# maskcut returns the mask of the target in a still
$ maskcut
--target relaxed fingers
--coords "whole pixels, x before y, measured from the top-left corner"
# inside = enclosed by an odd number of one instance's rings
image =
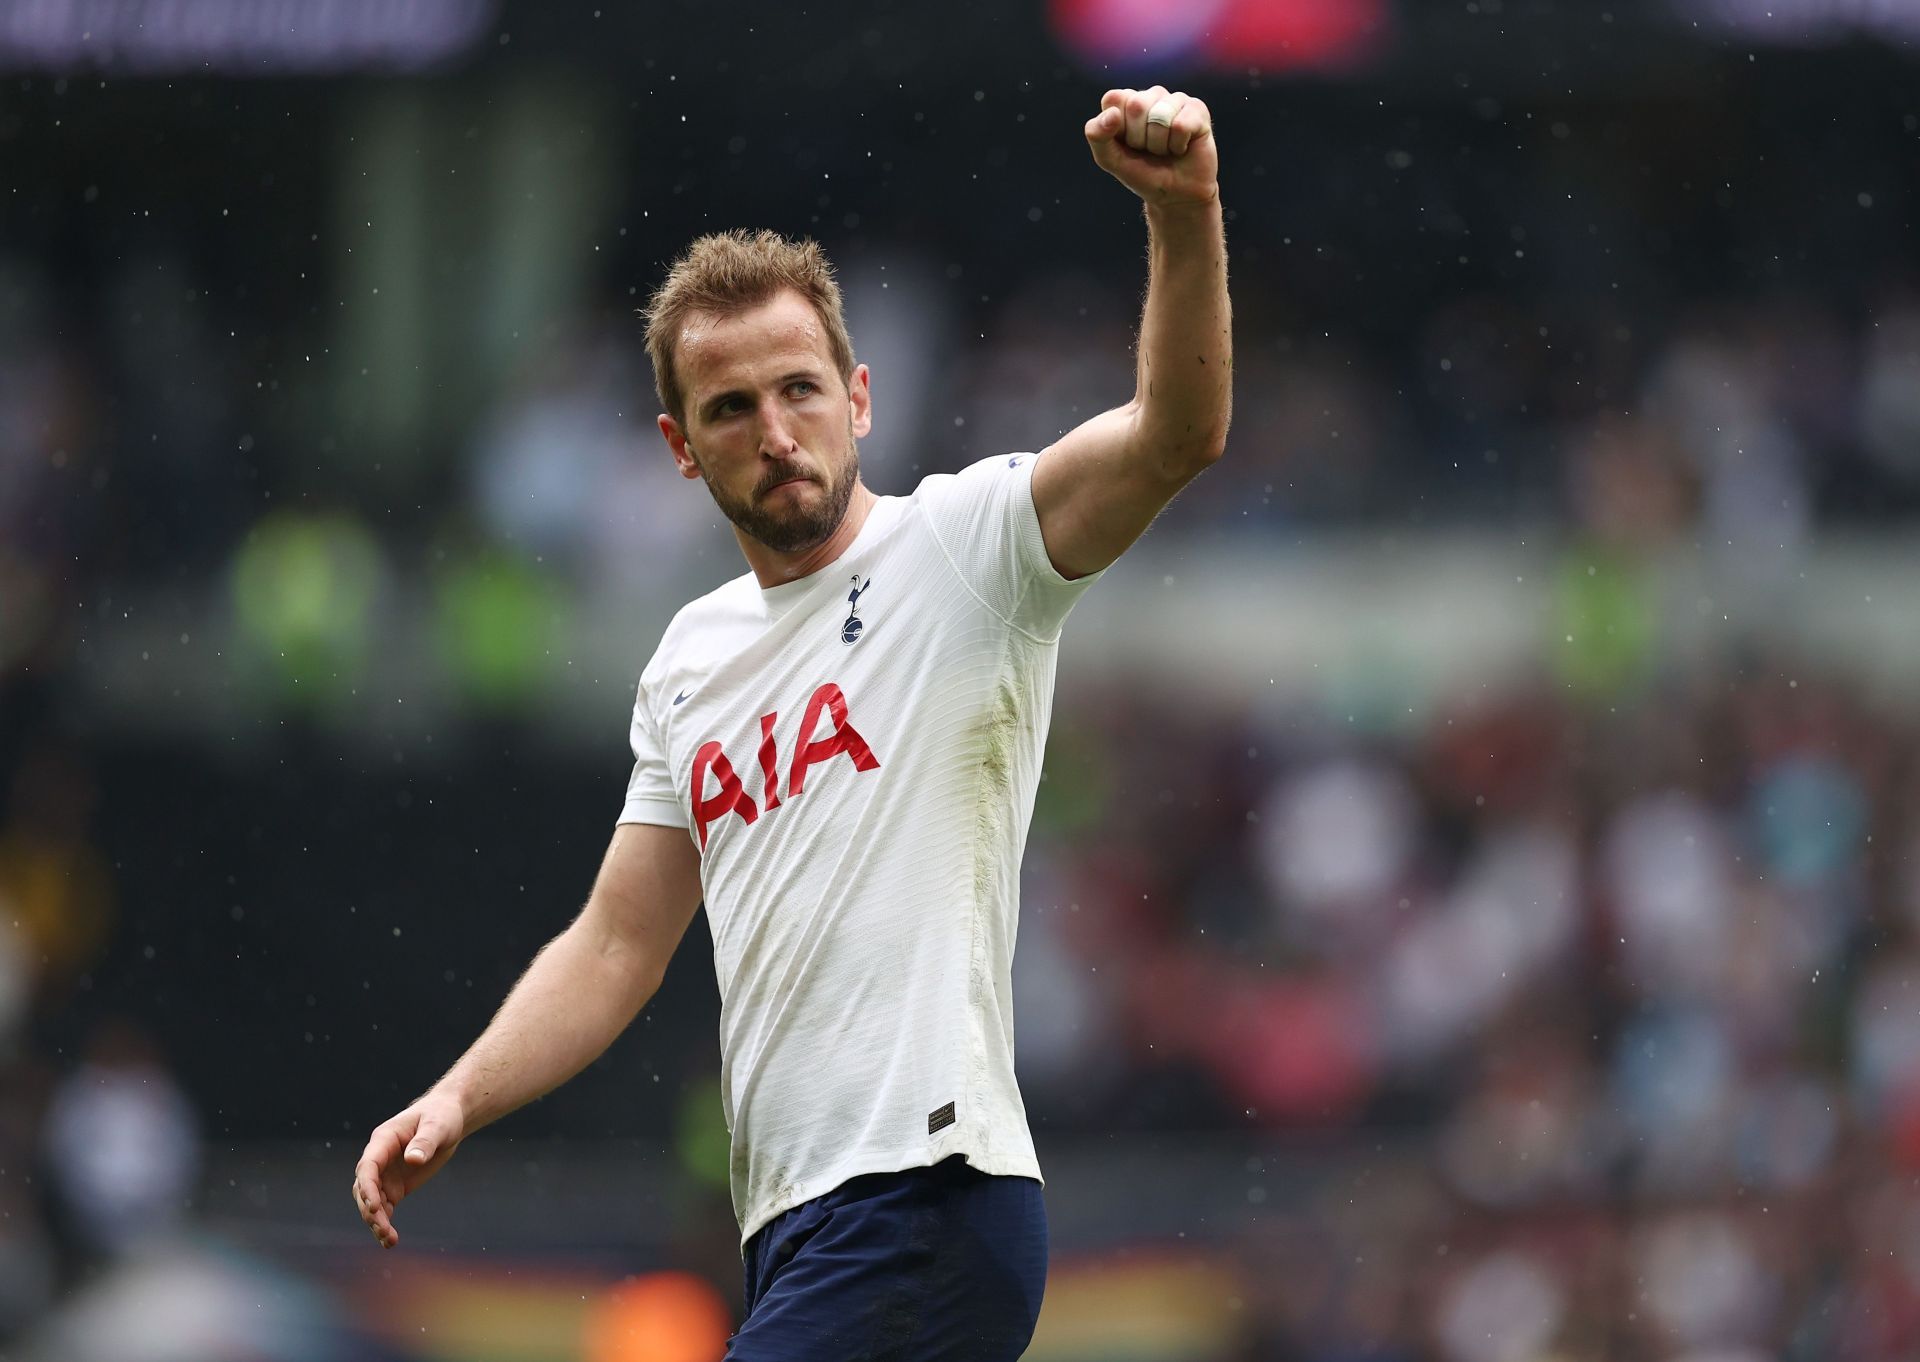
[[[377,1183],[374,1176],[369,1176],[369,1172],[364,1163],[356,1169],[352,1189],[353,1197],[356,1207],[364,1217],[370,1215],[377,1202]]]
[[[386,1219],[385,1212],[376,1199],[370,1197],[361,1180],[356,1176],[352,1189],[355,1205],[363,1221],[378,1242],[385,1246],[391,1233],[390,1223]]]
[[[375,1206],[370,1209],[367,1222],[375,1237],[383,1246],[390,1247],[397,1238],[397,1234],[393,1227],[388,1207],[383,1206]]]

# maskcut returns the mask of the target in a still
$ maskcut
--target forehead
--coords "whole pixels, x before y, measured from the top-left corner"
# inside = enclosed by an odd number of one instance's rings
[[[802,368],[833,369],[826,330],[811,305],[797,293],[784,291],[768,301],[742,313],[724,318],[705,313],[689,314],[678,335],[678,363],[688,397],[697,402],[702,394]]]

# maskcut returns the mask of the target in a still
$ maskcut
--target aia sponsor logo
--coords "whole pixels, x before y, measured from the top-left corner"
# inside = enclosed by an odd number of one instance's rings
[[[774,711],[759,717],[760,740],[757,755],[761,778],[761,801],[749,794],[718,739],[707,740],[695,751],[691,772],[692,813],[702,851],[707,847],[710,825],[732,813],[749,825],[782,806],[780,763],[774,732],[779,712]],[[810,768],[842,756],[850,758],[857,773],[878,769],[880,762],[865,739],[851,724],[846,697],[835,682],[819,685],[807,702],[786,773],[786,799],[802,795]],[[817,737],[824,716],[828,732]]]

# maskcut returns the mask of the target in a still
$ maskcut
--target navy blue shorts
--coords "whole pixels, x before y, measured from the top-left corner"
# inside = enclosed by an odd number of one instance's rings
[[[728,1344],[726,1362],[1014,1362],[1032,1337],[1044,1290],[1047,1260],[1047,1226],[1040,1185],[1034,1179],[982,1174],[956,1155],[936,1166],[858,1177],[773,1219],[749,1240],[744,1257],[747,1319]]]

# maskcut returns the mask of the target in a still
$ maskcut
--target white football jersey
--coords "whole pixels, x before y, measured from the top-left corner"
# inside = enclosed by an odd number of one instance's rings
[[[635,763],[620,821],[685,827],[698,849],[721,1000],[722,1094],[731,1141],[731,1191],[744,1242],[773,1217],[858,1175],[930,1165],[958,1152],[983,1172],[1040,1177],[1015,1074],[1010,975],[1018,913],[1019,872],[1050,720],[1060,628],[1071,606],[1099,574],[1068,582],[1050,565],[1031,495],[1033,455],[1016,453],[924,479],[911,497],[881,497],[841,558],[804,579],[763,590],[749,572],[678,612],[641,677],[630,734]]]

